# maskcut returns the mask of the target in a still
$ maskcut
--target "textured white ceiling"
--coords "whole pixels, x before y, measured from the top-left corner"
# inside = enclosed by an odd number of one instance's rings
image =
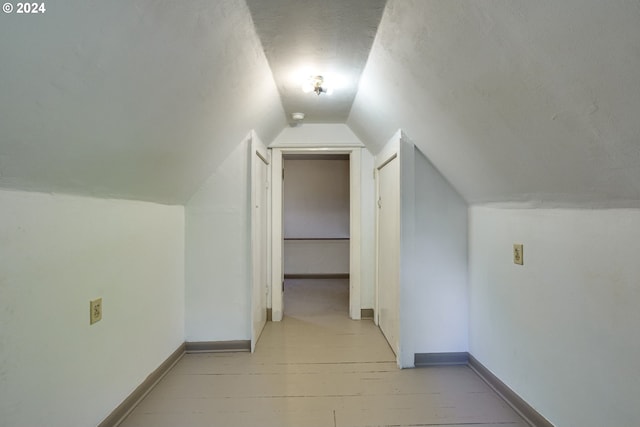
[[[284,110],[307,112],[307,122],[345,122],[374,153],[400,127],[470,203],[497,202],[592,206],[640,206],[640,0],[389,0],[379,23],[385,1],[369,0],[312,2],[307,0],[249,0],[229,0],[176,2],[171,0],[103,1],[70,0],[48,4],[44,16],[0,15],[0,187],[184,203],[252,128],[269,144],[288,123]],[[290,83],[291,74],[305,66],[346,74],[354,84],[350,90],[329,98],[301,94],[298,83]]]
[[[237,144],[254,128],[266,142],[275,137],[286,124],[278,93],[244,0],[196,0],[180,2],[166,0],[108,1],[68,0],[48,3],[46,14],[27,16],[0,13],[0,186],[41,191],[55,191],[147,200],[169,203],[183,203]]]
[[[377,88],[359,91],[347,123],[374,152],[400,127],[469,202],[523,202],[536,205],[640,206],[640,2],[627,0],[602,1],[598,0],[500,0],[482,1],[450,0],[389,0],[360,86]]]
[[[366,62],[383,11],[386,0],[326,0],[320,1],[298,0],[247,0],[248,5],[281,96],[283,105],[288,117],[294,112],[304,112],[306,123],[344,123],[348,117],[358,86],[358,81]],[[331,96],[302,92],[301,88],[304,78],[318,74],[330,80],[333,76],[335,91]]]

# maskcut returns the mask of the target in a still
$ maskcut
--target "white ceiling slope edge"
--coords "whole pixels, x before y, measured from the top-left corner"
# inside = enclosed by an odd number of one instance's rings
[[[0,15],[0,187],[137,199],[168,203],[183,203],[253,128],[268,143],[287,125],[283,105],[301,95],[297,87],[279,91],[263,50],[287,59],[284,35],[294,34],[292,54],[318,50],[304,59],[327,66],[329,60],[354,55],[361,60],[377,24],[375,17],[383,1],[353,0],[339,15],[328,13],[324,2],[272,0],[276,3],[318,5],[307,12],[316,24],[296,20],[304,13],[267,9],[261,19],[255,12],[262,2],[251,0],[255,19],[270,23],[273,34],[260,42],[245,0],[109,2],[70,0],[49,5],[45,14],[35,16]],[[374,153],[401,127],[470,203],[500,202],[600,206],[640,206],[640,2],[636,0],[486,0],[389,0],[346,123]],[[342,108],[351,101],[333,97],[329,111],[318,111],[317,121],[344,121]],[[352,45],[348,28],[359,28],[364,36]],[[276,82],[284,75],[273,65]],[[329,99],[306,94],[313,102]]]
[[[244,0],[196,0],[187,2],[143,0],[134,2],[69,0],[48,4],[46,14],[27,16],[0,13],[0,187],[147,200],[165,203],[184,203],[252,128],[266,141],[272,140],[287,123],[275,84]]]
[[[306,123],[343,123],[347,120],[358,86],[359,78],[366,63],[384,8],[386,0],[247,0],[254,22],[272,71],[288,117],[295,112],[304,112]],[[336,88],[332,95],[323,94],[319,96],[312,93],[303,93],[301,89],[304,79],[317,74],[323,75]]]
[[[463,0],[389,0],[367,64],[361,79],[361,86],[376,89],[358,91],[347,124],[375,153],[399,127],[407,134],[470,203],[499,202],[521,202],[536,205],[625,206],[640,207],[640,2],[629,0],[538,0],[467,1]]]

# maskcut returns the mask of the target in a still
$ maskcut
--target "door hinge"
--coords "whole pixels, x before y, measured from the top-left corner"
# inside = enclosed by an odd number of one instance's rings
[[[283,167],[282,172],[282,180],[286,179],[285,178],[285,170]]]
[[[379,197],[377,202],[378,208],[381,208],[382,206],[381,197]]]

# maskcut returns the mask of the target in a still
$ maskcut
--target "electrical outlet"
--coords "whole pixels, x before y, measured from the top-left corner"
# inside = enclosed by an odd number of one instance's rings
[[[98,299],[90,301],[90,324],[94,324],[102,319],[102,298],[98,298]]]
[[[513,260],[514,264],[523,265],[523,245],[521,244],[514,244],[513,247]]]

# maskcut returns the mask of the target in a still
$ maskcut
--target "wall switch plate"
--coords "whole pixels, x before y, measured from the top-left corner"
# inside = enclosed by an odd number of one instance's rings
[[[523,245],[521,244],[514,244],[513,247],[513,260],[514,264],[523,265]]]
[[[101,320],[102,318],[102,298],[98,298],[98,299],[90,301],[90,323],[91,325]]]

